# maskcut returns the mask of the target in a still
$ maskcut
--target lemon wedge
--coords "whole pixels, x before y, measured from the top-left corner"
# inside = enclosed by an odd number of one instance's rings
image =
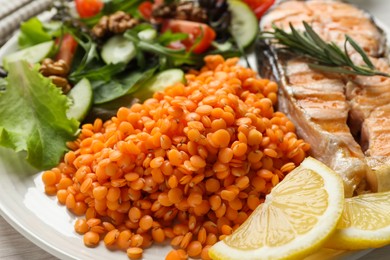
[[[232,234],[210,248],[209,254],[212,259],[278,259],[295,258],[300,259],[319,249],[335,229],[342,213],[344,198],[343,184],[339,175],[317,160],[310,157],[304,160],[301,165],[286,176],[284,180],[275,187],[270,194],[266,196],[265,202],[257,207],[247,220]]]
[[[336,232],[332,235],[325,245],[325,247],[336,249],[355,250],[381,247],[390,243],[390,192],[383,192],[381,193],[377,193],[365,194],[350,198],[345,199],[344,209],[340,221],[337,226]]]

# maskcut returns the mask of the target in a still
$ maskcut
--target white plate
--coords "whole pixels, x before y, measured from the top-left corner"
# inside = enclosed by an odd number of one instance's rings
[[[73,225],[76,218],[63,207],[57,203],[55,198],[46,196],[43,192],[44,188],[40,178],[40,174],[36,172],[24,162],[22,155],[18,155],[7,149],[0,148],[0,190],[1,194],[0,203],[0,214],[16,229],[22,234],[37,245],[52,254],[62,259],[128,259],[125,253],[121,251],[110,251],[102,244],[98,247],[93,249],[85,247],[82,241],[82,237],[74,232]],[[369,11],[386,25],[390,25],[390,18],[388,14],[390,10],[390,1],[384,0],[371,0],[369,1],[359,0],[350,1],[360,6]],[[343,258],[354,259],[358,259],[362,257],[366,259],[385,259],[387,252],[390,252],[388,248],[371,251],[365,251],[340,255]],[[171,248],[168,246],[154,246],[144,252],[144,259],[152,260],[163,259],[166,254]],[[16,43],[15,37],[0,50],[0,58],[15,49]],[[318,257],[312,257],[312,259],[318,259]],[[335,252],[329,252],[330,255]]]

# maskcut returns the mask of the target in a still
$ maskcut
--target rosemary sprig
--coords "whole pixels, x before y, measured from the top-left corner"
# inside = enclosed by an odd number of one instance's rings
[[[273,40],[278,44],[283,45],[285,49],[296,54],[304,56],[315,62],[308,65],[313,69],[334,73],[339,73],[353,75],[373,76],[377,75],[381,76],[390,77],[389,74],[376,70],[374,66],[365,52],[352,38],[345,34],[344,51],[333,42],[327,43],[319,36],[307,22],[303,21],[303,23],[306,31],[302,32],[297,31],[290,22],[291,33],[289,33],[273,24],[273,31],[262,32],[260,37],[264,39],[269,39]],[[348,42],[360,56],[366,65],[361,66],[354,64],[347,51],[347,46]]]

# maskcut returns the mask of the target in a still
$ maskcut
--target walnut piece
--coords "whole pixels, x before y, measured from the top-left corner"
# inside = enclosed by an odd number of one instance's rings
[[[53,84],[60,88],[61,88],[62,92],[66,94],[67,93],[70,91],[71,87],[67,79],[66,78],[54,75],[49,76],[47,77],[50,78],[52,80]]]
[[[130,17],[132,16],[122,11],[118,11],[108,16],[103,16],[99,21],[92,29],[92,34],[97,37],[100,38],[106,36],[111,33],[112,34],[119,34],[123,33],[127,30],[132,28],[139,24],[139,23],[138,19]]]
[[[207,15],[206,10],[198,6],[196,6],[194,2],[181,2],[183,3],[179,3],[176,9],[175,19],[194,21],[197,22],[206,22],[207,20]]]
[[[58,87],[62,89],[63,93],[68,93],[71,88],[71,87],[67,79],[67,76],[69,72],[69,67],[65,61],[61,59],[57,61],[53,61],[52,59],[48,58],[43,60],[39,71],[42,75],[51,79],[53,83],[54,84]]]
[[[54,62],[52,59],[48,58],[43,60],[40,68],[40,72],[45,76],[55,75],[60,76],[66,76],[69,72],[69,68],[65,61],[61,59],[57,61]]]
[[[107,31],[108,23],[108,16],[102,16],[99,21],[92,29],[92,34],[97,37],[100,38],[104,37]]]
[[[124,32],[128,29],[130,29],[137,25],[139,23],[137,19],[133,18],[128,14],[127,14],[122,11],[119,11],[109,16],[109,18],[108,27],[110,31],[116,34],[119,34]]]
[[[207,18],[207,13],[205,9],[199,6],[193,1],[183,1],[185,2],[174,3],[155,5],[152,11],[152,16],[154,20],[158,21],[159,18],[168,19],[174,18],[175,19],[192,21],[199,22],[203,22],[201,23],[207,22],[208,16]]]
[[[153,7],[152,12],[152,17],[155,18],[164,18],[168,19],[174,17],[175,17],[176,11],[176,4],[160,4],[162,5],[157,5]]]

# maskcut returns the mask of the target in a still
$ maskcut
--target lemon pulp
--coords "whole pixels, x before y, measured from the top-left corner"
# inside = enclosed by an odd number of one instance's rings
[[[303,257],[315,251],[322,246],[335,229],[343,208],[344,194],[342,180],[336,173],[318,161],[312,158],[306,158],[299,167],[287,175],[283,181],[273,189],[271,193],[267,196],[265,202],[257,208],[245,222],[230,236],[219,242],[210,249],[209,254],[214,259],[271,259]]]
[[[390,243],[390,192],[383,192],[381,193],[377,193],[365,194],[350,198],[345,199],[344,209],[335,233],[327,242],[325,246],[330,248],[337,249],[354,250],[381,247]]]

